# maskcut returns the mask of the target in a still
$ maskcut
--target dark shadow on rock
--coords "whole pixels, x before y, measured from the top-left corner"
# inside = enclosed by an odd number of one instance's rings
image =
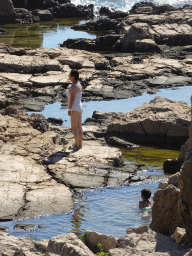
[[[45,165],[54,164],[57,162],[58,162],[65,157],[66,157],[71,153],[67,152],[65,152],[59,151],[49,156],[48,159],[43,161],[44,166]]]
[[[179,244],[176,243],[174,238],[172,238],[168,236],[163,235],[159,233],[157,233],[156,236],[156,247],[155,251],[158,252],[164,253],[168,251],[170,256],[174,256],[176,255],[175,251],[179,251],[180,253],[179,255],[181,256],[186,254],[186,251],[184,247]]]

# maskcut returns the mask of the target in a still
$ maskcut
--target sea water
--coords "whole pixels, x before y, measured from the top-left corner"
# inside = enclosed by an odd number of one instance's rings
[[[136,107],[149,102],[156,97],[159,96],[167,98],[178,101],[183,101],[190,105],[190,97],[192,93],[192,86],[184,86],[182,87],[165,89],[161,89],[158,93],[152,94],[144,93],[143,95],[126,99],[117,100],[103,101],[95,101],[83,102],[82,105],[83,105],[82,122],[84,122],[88,117],[92,117],[92,115],[95,110],[102,112],[121,112],[125,113],[135,109]],[[56,118],[60,118],[64,121],[62,126],[70,126],[70,118],[68,115],[68,109],[62,109],[61,102],[54,102],[56,103],[46,105],[42,112],[36,112],[43,114],[47,118],[52,117]],[[33,112],[27,112],[30,114]]]
[[[108,7],[111,9],[126,11],[129,11],[132,7],[135,4],[139,2],[151,2],[157,5],[169,4],[174,6],[178,6],[180,7],[186,4],[191,4],[192,2],[192,0],[149,0],[151,1],[147,0],[143,1],[143,0],[140,1],[136,0],[72,0],[72,4],[73,3],[76,5],[80,4],[83,5],[93,4],[95,6],[95,10],[100,7],[103,6]]]
[[[129,186],[113,187],[86,190],[79,194],[75,195],[75,207],[72,211],[65,213],[39,217],[20,221],[16,220],[1,223],[1,226],[9,226],[8,232],[13,235],[20,237],[32,237],[37,240],[48,239],[59,234],[73,232],[78,235],[83,233],[86,229],[107,234],[111,234],[117,237],[121,237],[126,234],[126,228],[131,227],[137,227],[143,224],[149,224],[151,221],[151,216],[145,218],[141,213],[138,206],[140,200],[140,191],[144,188],[149,188],[152,192],[152,197],[158,186],[161,180],[155,181],[150,179],[144,182],[137,182],[133,183]],[[4,28],[8,31],[7,35],[0,36],[1,42],[8,43],[16,47],[23,47],[25,46],[34,48],[39,47],[47,47],[49,48],[56,47],[65,40],[69,38],[85,37],[86,38],[95,38],[96,35],[85,32],[79,32],[72,30],[70,25],[66,23],[62,25],[60,20],[49,23],[42,23],[30,25],[5,25]],[[98,110],[102,112],[127,112],[144,103],[148,102],[156,96],[161,96],[176,100],[181,100],[190,104],[190,98],[192,86],[188,86],[176,89],[163,89],[155,95],[151,95],[146,93],[136,98],[108,101],[92,101],[83,103],[83,122],[87,117],[91,117],[94,110]],[[120,10],[127,11],[138,1],[129,0],[101,0],[71,0],[75,4],[80,4],[85,5],[94,3],[96,12],[98,7],[104,6]],[[61,118],[65,121],[64,125],[70,126],[70,120],[67,114],[67,110],[61,109],[61,103],[57,102],[51,105],[47,105],[42,113],[47,117],[52,117]],[[150,2],[157,4],[169,4],[177,6],[181,6],[185,4],[191,4],[191,0],[158,0]],[[26,231],[13,228],[18,223],[28,223],[37,225],[33,230]],[[160,179],[163,173],[162,169],[153,167],[146,172],[149,174],[158,174]],[[38,225],[44,225],[44,228],[37,228]]]

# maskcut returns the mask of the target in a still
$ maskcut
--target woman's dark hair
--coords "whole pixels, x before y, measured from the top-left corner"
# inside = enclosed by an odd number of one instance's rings
[[[74,69],[73,70],[72,69],[70,73],[73,78],[74,75],[76,81],[77,80],[79,79],[79,74],[78,70]]]
[[[145,197],[143,198],[145,199],[149,199],[151,195],[151,191],[148,189],[145,189],[141,190],[141,196]]]

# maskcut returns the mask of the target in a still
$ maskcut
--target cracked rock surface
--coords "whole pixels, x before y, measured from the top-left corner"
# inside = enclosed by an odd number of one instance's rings
[[[61,101],[65,106],[67,101],[65,94],[67,87],[70,82],[68,78],[71,68],[78,68],[79,70],[83,88],[83,101],[110,99],[123,99],[138,96],[146,92],[152,94],[157,93],[159,89],[164,88],[191,85],[191,78],[192,74],[191,67],[191,47],[189,46],[167,48],[160,54],[141,54],[121,53],[107,54],[103,55],[82,50],[77,50],[65,48],[41,49],[39,48],[34,50],[21,48],[20,51],[5,44],[0,44],[0,109],[4,108],[10,105],[15,105],[24,110],[31,111],[42,111],[45,105],[57,101]]]
[[[0,211],[0,220],[9,220],[15,218],[33,217],[39,215],[58,213],[69,211],[74,206],[72,189],[76,190],[84,188],[99,187],[109,185],[111,186],[118,185],[133,181],[133,177],[142,166],[133,164],[126,168],[123,163],[121,151],[114,147],[110,147],[94,137],[90,138],[87,134],[95,129],[87,125],[84,134],[83,148],[78,151],[73,151],[67,150],[74,140],[72,130],[68,127],[59,128],[54,126],[50,126],[48,122],[44,116],[40,114],[33,114],[29,115],[19,111],[14,107],[9,107],[2,110],[0,116],[0,174],[1,178],[0,185],[0,191],[1,195],[0,202],[1,206]]]

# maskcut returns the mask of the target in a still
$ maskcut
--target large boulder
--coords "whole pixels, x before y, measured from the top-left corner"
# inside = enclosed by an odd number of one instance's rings
[[[153,198],[154,202],[152,209],[152,223],[150,224],[150,228],[155,231],[168,236],[172,235],[177,227],[182,227],[184,226],[178,202],[180,197],[180,192],[179,188],[178,188],[172,184],[168,184],[165,188],[159,189],[156,191]]]
[[[160,52],[160,49],[153,39],[153,37],[150,33],[149,26],[147,23],[134,23],[130,28],[129,30],[120,41],[119,43],[122,51],[129,52],[135,52],[133,51],[142,52]]]
[[[15,19],[16,15],[13,4],[11,0],[1,0],[0,3],[0,23],[3,23],[7,21],[11,21]]]
[[[181,210],[184,220],[186,231],[187,236],[190,242],[192,242],[192,229],[191,231],[192,223],[192,198],[191,187],[192,177],[191,179],[192,171],[192,151],[189,151],[188,155],[181,169],[181,180],[182,180],[180,188],[181,192]]]
[[[160,145],[177,147],[181,147],[187,140],[189,136],[190,116],[191,107],[184,102],[179,102],[171,100],[161,97],[156,97],[148,104],[146,103],[125,114],[119,113],[113,113],[112,122],[108,125],[107,134],[110,136],[117,136],[125,138],[131,142],[136,143],[147,144],[152,143],[155,145]]]

